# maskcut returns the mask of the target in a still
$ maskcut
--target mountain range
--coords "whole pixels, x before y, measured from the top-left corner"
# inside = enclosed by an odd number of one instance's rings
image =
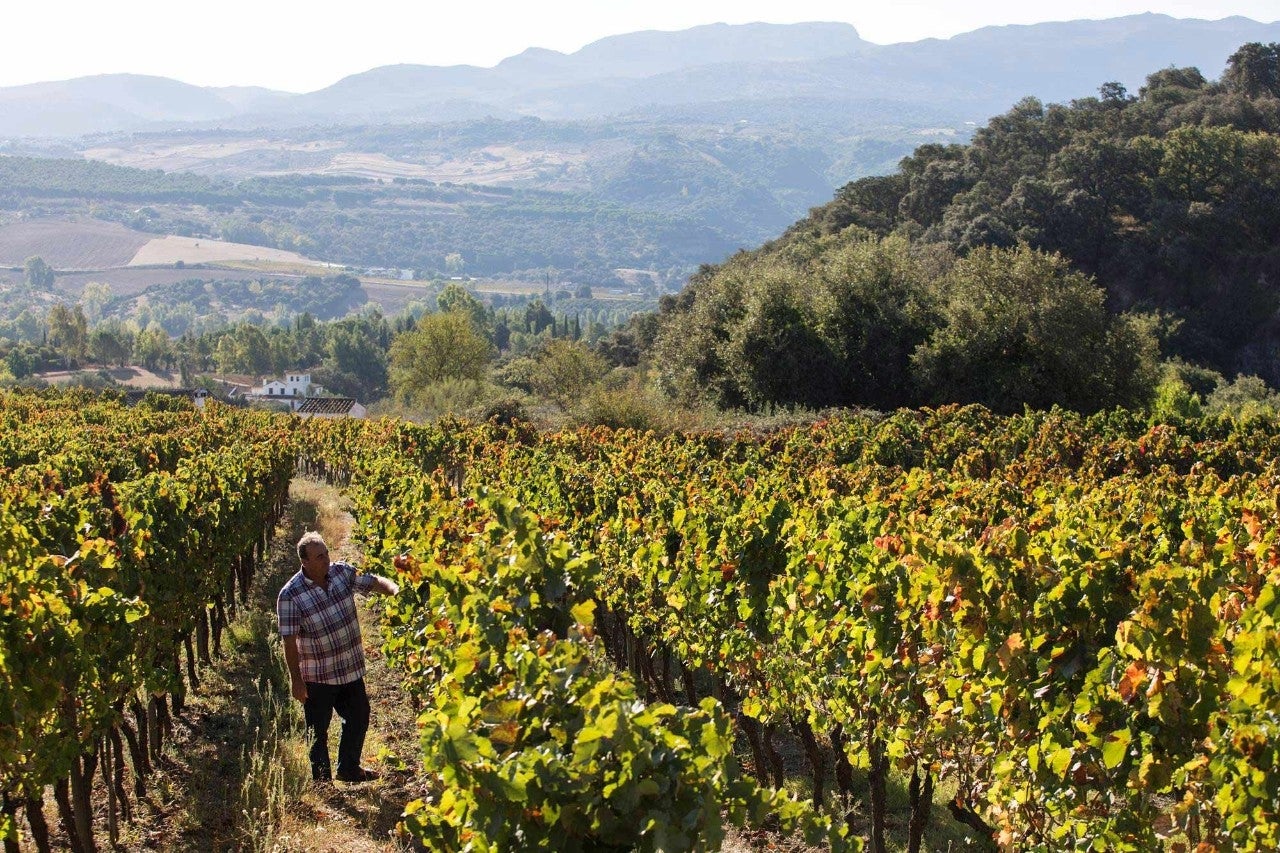
[[[1210,79],[1219,75],[1229,55],[1244,42],[1280,42],[1280,22],[1260,23],[1240,16],[1211,21],[1145,14],[1112,19],[990,27],[949,38],[878,46],[861,38],[853,26],[839,23],[708,25],[677,32],[646,31],[604,38],[569,54],[534,47],[488,68],[465,66],[390,65],[355,74],[316,92],[294,94],[253,87],[198,87],[167,78],[125,74],[97,76],[0,88],[0,137],[63,137],[182,128],[274,128],[379,122],[446,122],[488,117],[576,120],[623,116],[649,118],[708,114],[748,122],[812,122],[869,108],[878,116],[901,111],[919,122],[953,124],[982,121],[1029,94],[1051,102],[1093,95],[1100,81],[1118,81],[1135,90],[1154,67],[1196,66]]]

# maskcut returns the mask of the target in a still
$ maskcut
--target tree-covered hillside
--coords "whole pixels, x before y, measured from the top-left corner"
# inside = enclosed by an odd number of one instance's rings
[[[1098,278],[1113,309],[1163,310],[1185,321],[1170,343],[1174,352],[1231,371],[1266,372],[1272,382],[1280,381],[1275,314],[1280,305],[1280,84],[1280,47],[1251,43],[1234,54],[1222,79],[1210,83],[1197,68],[1170,68],[1153,73],[1135,97],[1116,84],[1102,85],[1099,97],[1048,107],[1027,99],[977,132],[970,146],[921,146],[892,176],[859,180],[842,188],[833,201],[790,229],[789,238],[808,233],[834,233],[853,223],[880,235],[900,230],[923,243],[941,243],[963,254],[979,246],[1011,246],[1021,242],[1045,251],[1062,253],[1076,268]]]
[[[921,145],[893,175],[855,180],[772,243],[700,273],[685,294],[666,303],[654,355],[668,388],[728,405],[815,404],[893,405],[951,400],[984,402],[1002,410],[1058,402],[1087,410],[1151,397],[1157,343],[1166,355],[1208,366],[1226,375],[1253,374],[1280,383],[1280,44],[1246,44],[1234,54],[1220,80],[1210,81],[1196,68],[1169,68],[1152,73],[1135,96],[1116,83],[1103,84],[1099,96],[1048,107],[1030,97],[977,131],[970,145]]]

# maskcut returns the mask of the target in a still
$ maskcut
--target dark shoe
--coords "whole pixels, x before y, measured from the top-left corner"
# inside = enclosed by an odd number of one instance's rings
[[[329,767],[318,767],[313,765],[312,770],[312,780],[316,782],[327,782],[331,781],[331,775]]]
[[[354,771],[338,771],[336,778],[340,781],[351,783],[365,782],[377,780],[380,775],[378,772],[361,767],[357,767]]]

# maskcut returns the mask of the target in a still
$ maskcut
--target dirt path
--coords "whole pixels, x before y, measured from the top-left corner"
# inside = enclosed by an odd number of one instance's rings
[[[419,764],[415,717],[409,698],[401,690],[398,676],[388,668],[378,648],[377,601],[357,598],[368,663],[366,683],[373,712],[364,751],[364,765],[382,772],[382,778],[372,783],[349,785],[339,782],[317,785],[307,783],[295,805],[283,813],[273,848],[274,852],[343,853],[347,851],[399,851],[413,848],[394,834],[404,804],[425,794],[424,786],[413,771]],[[292,487],[298,522],[304,522],[288,533],[293,544],[305,529],[318,529],[325,537],[337,559],[349,561],[359,567],[363,562],[362,555],[349,541],[352,522],[335,490],[312,482],[299,480]],[[297,737],[294,744],[302,764],[306,764],[304,739]],[[313,521],[303,514],[306,507],[316,507],[317,513]],[[291,551],[290,575],[297,567],[296,553]],[[331,732],[331,742],[336,742],[336,731]]]

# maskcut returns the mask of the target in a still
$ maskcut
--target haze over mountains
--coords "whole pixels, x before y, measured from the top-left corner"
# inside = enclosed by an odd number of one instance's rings
[[[52,137],[188,127],[271,128],[379,122],[444,122],[488,117],[574,120],[621,116],[656,119],[699,116],[766,124],[825,121],[834,113],[904,114],[919,123],[961,124],[981,121],[1028,94],[1052,102],[1093,95],[1100,81],[1116,80],[1135,90],[1153,67],[1198,66],[1209,78],[1218,76],[1228,56],[1242,43],[1280,41],[1280,22],[1260,23],[1239,16],[1210,22],[1147,14],[1114,19],[986,28],[952,38],[879,46],[861,39],[853,25],[835,23],[710,25],[677,32],[640,32],[601,39],[570,55],[533,47],[492,67],[392,65],[353,75],[317,92],[294,94],[250,87],[202,88],[165,78],[122,74],[0,88],[0,137]]]

